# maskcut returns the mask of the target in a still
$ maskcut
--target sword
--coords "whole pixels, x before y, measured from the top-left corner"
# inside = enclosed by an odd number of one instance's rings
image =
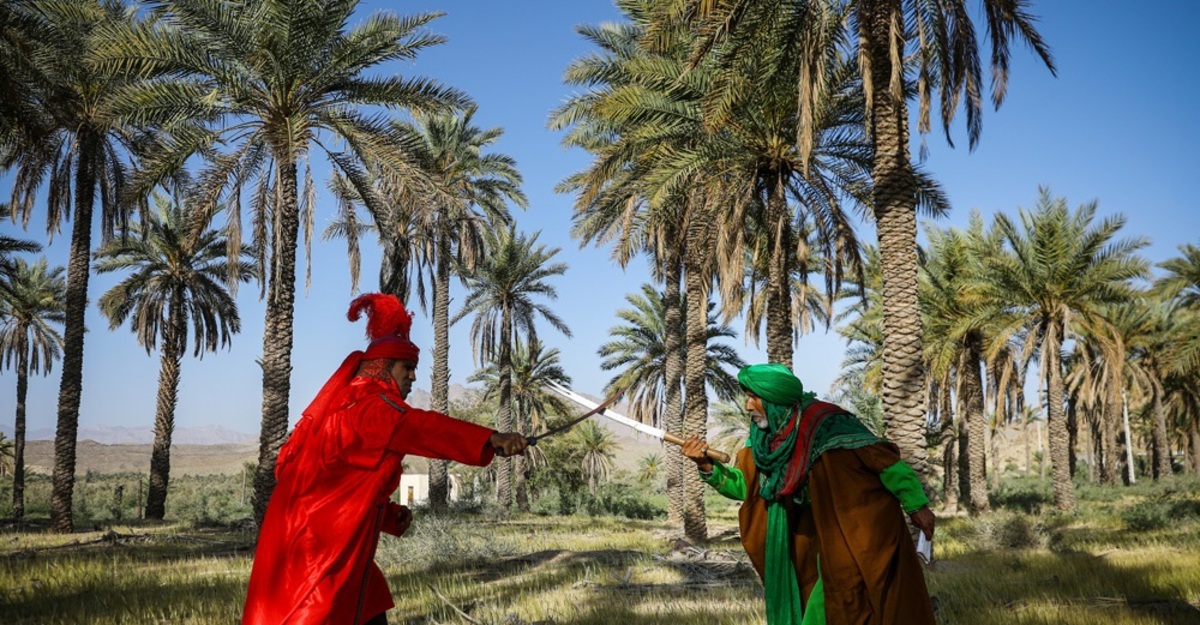
[[[619,391],[614,393],[608,398],[598,405],[591,401],[589,406],[585,406],[592,409],[581,416],[541,434],[534,436],[526,436],[526,440],[529,446],[536,446],[540,440],[566,430],[596,414],[603,414],[608,406],[617,400],[621,392]]]
[[[607,406],[613,401],[611,397],[602,404],[598,405],[593,401],[558,384],[552,382],[547,384],[550,389],[581,406],[592,409],[585,417],[595,414],[599,414],[609,419],[627,426],[635,430],[675,445],[682,446],[686,440],[674,434],[661,429],[640,422],[615,412]],[[730,461],[730,456],[721,451],[705,448],[705,454],[710,458],[727,465]],[[542,437],[565,428],[560,427],[549,433],[541,435]],[[578,419],[567,425],[573,425],[583,419]]]

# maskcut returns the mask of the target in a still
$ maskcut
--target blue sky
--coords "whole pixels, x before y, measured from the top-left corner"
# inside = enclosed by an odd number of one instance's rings
[[[1059,68],[1054,79],[1023,46],[1016,47],[1007,100],[999,111],[986,110],[979,148],[968,153],[961,119],[951,132],[957,147],[949,147],[939,129],[925,139],[930,154],[923,166],[941,181],[953,204],[953,213],[938,226],[963,225],[971,209],[987,215],[1033,208],[1041,185],[1074,206],[1097,199],[1100,217],[1122,212],[1128,219],[1124,235],[1150,238],[1145,256],[1156,263],[1176,254],[1179,244],[1200,244],[1200,214],[1189,192],[1200,162],[1193,145],[1200,136],[1200,118],[1192,110],[1200,91],[1200,42],[1191,31],[1200,18],[1200,4],[1189,1],[1044,0],[1033,7]],[[477,125],[506,129],[495,149],[517,159],[531,207],[515,214],[520,230],[541,231],[540,242],[561,249],[557,257],[571,268],[556,283],[559,299],[549,303],[573,330],[570,340],[545,325],[542,341],[561,350],[563,365],[580,392],[598,394],[608,379],[595,352],[616,322],[615,311],[649,279],[643,260],[622,270],[611,262],[609,249],[581,248],[569,235],[573,198],[552,192],[555,184],[588,164],[587,154],[561,148],[561,135],[545,128],[549,113],[572,93],[560,80],[566,64],[590,51],[574,26],[615,20],[619,16],[608,0],[494,2],[487,0],[364,2],[364,13],[382,8],[402,13],[445,11],[429,28],[450,40],[392,71],[436,78],[468,93],[478,102]],[[243,287],[238,299],[244,328],[230,349],[184,360],[176,423],[179,428],[215,425],[257,434],[261,416],[261,375],[254,361],[261,353],[263,306],[254,287]],[[365,345],[363,323],[349,324],[344,315],[352,294],[342,241],[314,243],[312,290],[297,294],[291,404],[293,421],[346,354]],[[112,332],[93,306],[88,313],[81,426],[152,426],[159,365],[158,354],[147,355],[126,327]],[[837,373],[845,345],[833,331],[804,337],[796,348],[795,369],[809,388],[825,395]],[[57,364],[52,375],[31,380],[27,409],[30,430],[54,428],[60,368]],[[452,329],[451,381],[462,385],[475,368],[468,340],[469,318]],[[413,337],[426,354],[416,386],[427,389],[432,343],[431,320],[417,309]],[[15,376],[0,372],[0,421],[9,432],[15,405]],[[371,246],[364,252],[363,290],[376,288],[378,252]],[[35,219],[27,234],[10,222],[0,222],[0,233],[42,240],[44,223]],[[764,360],[764,350],[742,341],[740,319],[734,344],[748,362]],[[46,250],[52,262],[65,264],[68,237],[63,234]],[[90,293],[93,302],[119,278],[93,275]],[[318,232],[330,221],[334,208],[326,199],[318,216]],[[8,194],[10,180],[0,176],[0,194]],[[874,231],[866,224],[861,238],[874,241]],[[462,302],[463,293],[455,290],[452,311]]]

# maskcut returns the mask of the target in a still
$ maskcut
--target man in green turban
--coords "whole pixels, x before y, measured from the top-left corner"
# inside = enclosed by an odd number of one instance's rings
[[[872,434],[856,417],[837,406],[816,400],[789,368],[776,363],[744,367],[737,376],[747,397],[746,407],[753,421],[746,446],[737,454],[735,466],[726,466],[708,459],[704,442],[694,437],[684,444],[683,453],[697,463],[702,478],[725,496],[743,502],[738,516],[742,542],[764,584],[768,625],[860,624],[865,625],[921,625],[935,623],[921,565],[903,517],[906,512],[926,538],[932,539],[935,519],[916,473],[901,458],[895,445]]]

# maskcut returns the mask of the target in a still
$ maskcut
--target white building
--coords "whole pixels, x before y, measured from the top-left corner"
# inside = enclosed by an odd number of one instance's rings
[[[425,504],[429,497],[429,475],[422,473],[404,473],[401,477],[400,485],[394,498],[401,504],[408,506]],[[460,494],[460,486],[458,476],[451,474],[449,478],[449,501],[458,501]]]

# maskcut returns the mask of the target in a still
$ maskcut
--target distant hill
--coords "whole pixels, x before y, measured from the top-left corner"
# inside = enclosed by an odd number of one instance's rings
[[[190,428],[176,428],[172,437],[172,445],[240,445],[257,443],[258,435],[231,430],[222,426],[210,425]],[[79,441],[92,441],[105,445],[151,445],[155,437],[151,427],[100,426],[80,427],[77,437]],[[55,437],[55,431],[49,428],[27,431],[27,441],[52,441]],[[11,438],[13,434],[10,424],[0,427],[6,437]]]

